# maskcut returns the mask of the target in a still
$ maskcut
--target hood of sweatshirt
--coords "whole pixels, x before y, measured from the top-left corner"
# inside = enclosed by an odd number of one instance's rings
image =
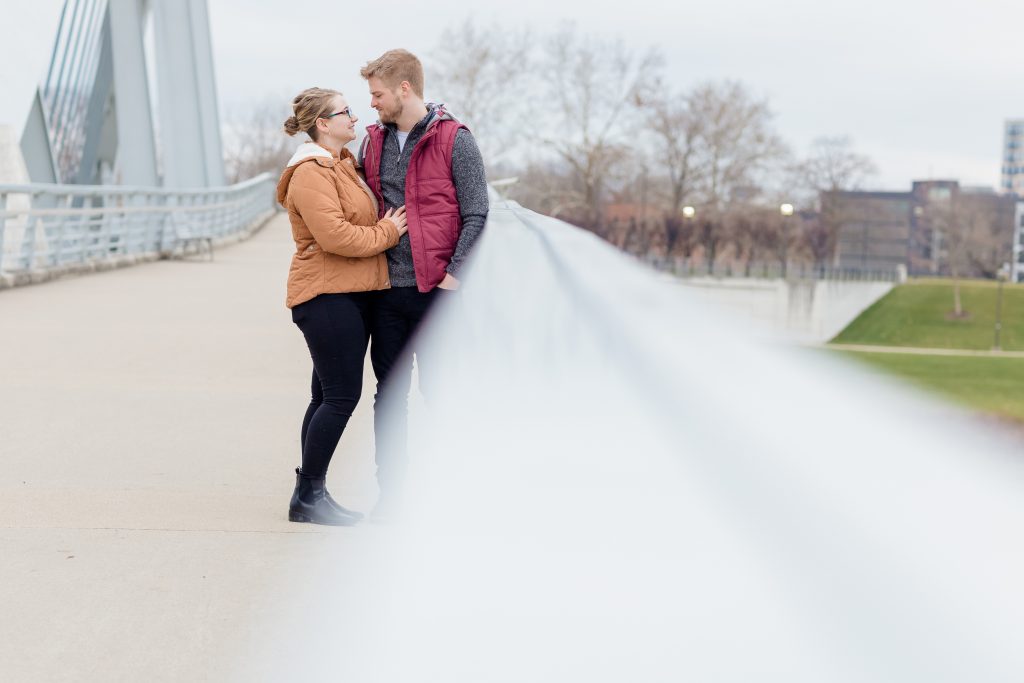
[[[299,165],[308,161],[315,161],[325,166],[331,166],[335,163],[336,159],[329,151],[313,142],[307,141],[299,146],[287,164],[277,186],[277,201],[283,205],[287,195],[287,190],[294,172]],[[342,150],[342,156],[346,154],[347,150]]]
[[[285,167],[292,167],[307,159],[318,157],[329,159],[334,157],[328,150],[312,142],[308,141],[301,144],[287,163]]]

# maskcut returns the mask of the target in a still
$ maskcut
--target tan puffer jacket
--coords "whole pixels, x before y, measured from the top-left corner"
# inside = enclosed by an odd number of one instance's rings
[[[324,293],[337,293],[385,289],[390,286],[384,251],[398,243],[399,237],[395,223],[388,219],[377,220],[376,202],[357,174],[353,155],[345,149],[339,159],[315,143],[306,143],[300,147],[281,176],[277,190],[277,199],[288,211],[296,248],[288,276],[286,305],[291,308]]]

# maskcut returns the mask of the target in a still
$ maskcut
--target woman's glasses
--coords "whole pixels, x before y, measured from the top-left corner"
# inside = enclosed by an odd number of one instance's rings
[[[351,119],[352,117],[351,111],[349,107],[348,107],[338,112],[333,113],[320,118],[329,119],[343,114]]]

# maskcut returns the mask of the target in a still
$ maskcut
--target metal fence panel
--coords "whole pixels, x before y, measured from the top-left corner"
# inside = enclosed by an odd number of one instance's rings
[[[0,286],[33,282],[61,272],[89,270],[154,258],[185,254],[191,250],[242,234],[259,224],[277,209],[274,194],[275,179],[269,174],[265,174],[229,187],[189,190],[166,190],[162,188],[41,184],[19,185],[0,185]]]

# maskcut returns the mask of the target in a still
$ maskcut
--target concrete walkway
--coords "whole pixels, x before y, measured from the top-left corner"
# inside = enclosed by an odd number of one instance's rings
[[[946,356],[973,357],[1006,358],[1024,358],[1024,351],[978,350],[910,347],[871,345],[847,344],[825,344],[820,347],[833,350],[872,353],[906,354],[913,355]]]
[[[239,661],[263,646],[256,628],[302,606],[276,590],[296,571],[297,558],[320,555],[325,546],[351,545],[355,550],[373,534],[372,527],[333,529],[288,523],[285,514],[298,460],[298,428],[308,395],[310,361],[303,341],[283,303],[291,240],[286,217],[280,214],[250,241],[218,251],[214,262],[168,261],[0,292],[0,378],[0,605],[0,679],[7,681],[234,681]],[[363,399],[335,458],[330,486],[337,499],[366,510],[374,500],[371,411],[372,375],[368,368]]]

